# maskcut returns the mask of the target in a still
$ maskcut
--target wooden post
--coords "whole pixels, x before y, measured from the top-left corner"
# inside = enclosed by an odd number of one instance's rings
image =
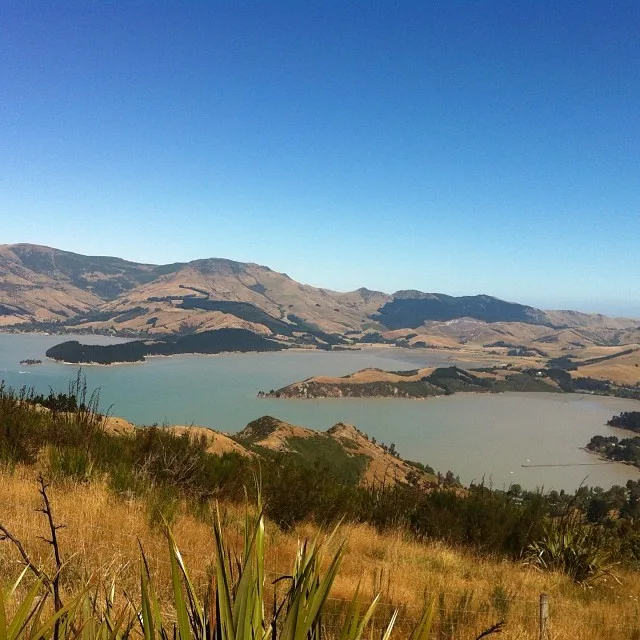
[[[540,634],[539,636],[540,640],[545,640],[548,636],[548,630],[547,628],[549,616],[549,596],[545,593],[540,594],[539,619]]]

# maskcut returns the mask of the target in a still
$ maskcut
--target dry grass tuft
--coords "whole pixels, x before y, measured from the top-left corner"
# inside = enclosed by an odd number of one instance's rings
[[[521,564],[484,557],[437,542],[420,542],[399,531],[380,533],[368,525],[345,523],[335,544],[346,537],[347,547],[340,573],[334,584],[326,624],[331,628],[331,610],[336,616],[359,583],[365,600],[381,592],[380,623],[395,606],[400,609],[396,634],[400,637],[412,627],[428,599],[437,599],[436,627],[440,638],[472,638],[501,618],[506,620],[503,639],[537,640],[538,599],[542,591],[550,595],[552,637],[582,640],[640,638],[640,621],[637,610],[640,593],[640,574],[621,572],[621,585],[609,582],[590,589],[580,588],[562,574],[544,573]],[[144,505],[137,500],[127,501],[112,495],[103,484],[64,484],[52,485],[50,492],[56,521],[67,526],[58,533],[67,564],[62,585],[67,593],[78,589],[91,575],[95,579],[117,576],[118,589],[133,594],[139,593],[139,540],[144,548],[163,607],[171,601],[171,580],[166,538]],[[19,467],[12,472],[0,470],[0,522],[21,539],[35,562],[51,569],[50,549],[38,536],[47,534],[44,518],[34,510],[40,506],[35,473]],[[171,526],[197,589],[205,592],[215,552],[210,524],[189,514],[184,503]],[[285,532],[268,522],[266,542],[266,569],[268,581],[290,572],[299,539],[317,535],[317,528],[309,523]],[[221,504],[221,517],[230,543],[240,550],[243,542],[244,506]],[[0,543],[0,584],[15,578],[20,570],[19,557],[10,544]]]

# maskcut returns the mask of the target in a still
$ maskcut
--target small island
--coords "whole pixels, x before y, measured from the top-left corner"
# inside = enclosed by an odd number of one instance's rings
[[[636,432],[640,432],[640,411],[632,411],[628,412],[623,412],[618,415],[611,418],[607,423],[607,425],[618,428]]]
[[[24,359],[19,362],[20,365],[30,366],[42,364],[42,360],[38,359],[32,359],[28,358],[30,359]]]
[[[46,356],[57,361],[73,364],[99,364],[103,365],[142,362],[149,356],[166,356],[182,354],[215,354],[227,352],[262,352],[284,350],[286,346],[247,330],[227,328],[192,334],[172,339],[156,340],[140,340],[108,345],[86,345],[74,340],[55,345],[46,351]]]
[[[627,438],[619,438],[615,436],[607,436],[597,435],[592,438],[585,448],[590,452],[595,453],[607,460],[628,463],[640,468],[640,436],[635,436]],[[640,411],[631,411],[629,412],[623,412],[607,421],[607,425],[636,433],[640,433]]]
[[[385,371],[373,368],[365,369],[343,377],[316,376],[269,392],[260,391],[257,397],[301,399],[336,398],[425,398],[453,394],[459,392],[496,393],[508,391],[531,392],[562,392],[563,390],[554,378],[547,371],[534,369],[523,371],[514,370],[506,367],[465,370],[455,366],[450,367],[430,368],[402,371]]]

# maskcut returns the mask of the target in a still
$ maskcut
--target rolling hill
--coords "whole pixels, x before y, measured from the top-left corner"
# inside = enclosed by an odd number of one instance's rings
[[[434,482],[436,478],[433,474],[393,454],[388,448],[377,443],[353,425],[338,423],[325,432],[321,432],[290,424],[269,416],[264,416],[247,425],[243,430],[233,436],[233,440],[247,450],[259,454],[266,451],[278,452],[295,456],[303,463],[311,467],[328,463],[341,470],[346,482],[380,486],[395,483],[411,484],[417,481],[421,484]]]
[[[373,317],[389,329],[416,328],[428,321],[447,321],[459,318],[470,318],[487,322],[522,322],[532,324],[552,326],[549,319],[543,311],[527,306],[515,303],[506,302],[490,296],[484,295],[455,297],[442,294],[425,293],[417,291],[402,291],[395,293],[393,300],[384,304]]]
[[[272,454],[290,456],[300,464],[310,468],[327,465],[340,474],[351,484],[360,484],[365,486],[401,483],[426,485],[437,481],[436,476],[424,465],[408,462],[352,425],[339,422],[326,431],[317,431],[289,423],[270,416],[264,416],[249,423],[238,434],[230,435],[206,427],[190,426],[168,426],[163,428],[179,436],[186,435],[195,440],[204,439],[207,452],[214,454],[234,453],[258,459]],[[104,427],[111,433],[132,435],[137,427],[121,418],[108,417]]]
[[[370,343],[474,351],[519,350],[554,357],[582,352],[579,357],[590,357],[592,348],[640,343],[640,321],[571,311],[546,311],[485,295],[459,297],[408,290],[388,294],[363,288],[350,292],[338,292],[302,284],[265,266],[217,258],[162,265],[142,264],[113,257],[87,256],[31,244],[0,245],[0,327],[11,330],[43,330],[62,333],[100,333],[155,340],[226,329],[244,330],[284,344],[316,348],[347,347]]]

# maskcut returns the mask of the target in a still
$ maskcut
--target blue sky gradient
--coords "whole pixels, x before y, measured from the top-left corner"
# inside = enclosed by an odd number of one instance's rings
[[[162,263],[214,256],[262,263],[309,284],[346,291],[362,286],[387,291],[414,288],[457,295],[483,293],[540,306],[640,316],[640,2],[404,2],[378,1],[242,2],[4,2],[0,30],[0,243],[35,242],[73,251]]]

